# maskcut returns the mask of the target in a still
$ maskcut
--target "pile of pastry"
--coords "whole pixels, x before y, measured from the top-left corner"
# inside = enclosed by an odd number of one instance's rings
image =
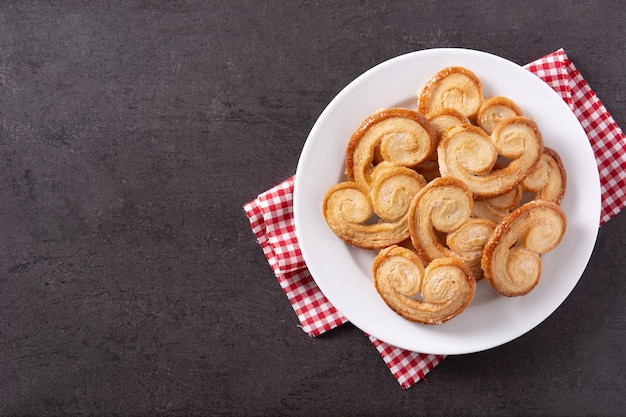
[[[382,109],[366,118],[353,134],[346,149],[345,170],[347,180],[334,185],[327,191],[323,203],[323,213],[328,225],[339,238],[354,246],[379,251],[372,265],[372,275],[375,288],[388,306],[406,319],[425,324],[443,323],[460,314],[472,301],[477,281],[484,278],[497,293],[510,297],[525,295],[535,288],[541,276],[541,255],[555,248],[563,238],[568,223],[560,205],[566,189],[566,174],[558,152],[545,146],[538,125],[510,99],[502,96],[484,97],[481,82],[473,72],[463,67],[448,67],[441,70],[425,83],[417,96],[417,109],[397,108]]]

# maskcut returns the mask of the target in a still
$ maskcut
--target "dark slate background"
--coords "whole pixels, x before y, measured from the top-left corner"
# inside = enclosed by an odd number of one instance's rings
[[[523,64],[563,47],[620,125],[626,127],[626,36],[626,4],[622,1],[445,2],[439,1],[358,2],[284,1],[11,1],[0,2],[0,415],[186,415],[375,415],[621,415],[626,407],[626,346],[625,213],[603,225],[589,267],[568,300],[540,326],[515,341],[482,353],[449,357],[411,390],[402,390],[362,331],[348,324],[314,340],[302,332],[250,229],[241,205],[294,173],[306,135],[328,102],[356,76],[378,63],[407,52],[436,47],[465,47],[490,52]]]

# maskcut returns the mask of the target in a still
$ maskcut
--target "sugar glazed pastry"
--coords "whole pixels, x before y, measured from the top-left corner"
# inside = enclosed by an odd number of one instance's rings
[[[473,72],[463,67],[455,66],[451,66],[443,69],[426,82],[419,95],[418,102],[418,111],[424,114],[448,108],[455,109],[471,120],[475,119],[482,104],[483,100],[482,84]]]
[[[449,129],[464,124],[471,123],[467,117],[457,110],[449,108],[442,109],[433,111],[427,114],[426,117],[434,132],[437,145]],[[428,158],[423,162],[414,167],[428,181],[440,176],[437,153],[435,148]]]
[[[566,191],[566,170],[556,150],[544,146],[541,132],[533,119],[525,115],[515,102],[505,96],[483,97],[482,83],[469,68],[445,67],[425,83],[417,98],[417,111],[403,108],[382,109],[367,117],[352,134],[345,153],[345,180],[331,187],[325,195],[322,207],[327,224],[339,238],[356,247],[378,251],[372,266],[374,288],[389,307],[405,319],[424,324],[441,324],[455,317],[468,307],[475,291],[477,281],[483,278],[498,294],[509,297],[525,295],[536,287],[542,274],[541,255],[555,248],[562,241],[567,225],[566,216],[560,206]]]
[[[372,273],[374,285],[377,291],[388,306],[399,315],[409,320],[425,324],[440,324],[447,321],[461,313],[469,304],[474,294],[476,283],[472,273],[462,261],[454,257],[439,258],[431,262],[425,267],[421,258],[414,252],[404,247],[398,246],[392,246],[382,250],[373,261]]]
[[[408,219],[411,242],[417,253],[427,262],[440,258],[449,257],[456,257],[463,261],[473,273],[476,279],[482,278],[482,272],[480,264],[484,246],[495,228],[495,224],[491,220],[480,218],[471,218],[473,203],[472,194],[462,181],[452,178],[436,178],[417,193],[411,204],[408,214]]]
[[[463,180],[477,199],[491,198],[508,192],[521,183],[538,162],[543,150],[543,142],[541,134],[537,126],[533,120],[527,117],[518,116],[506,119],[497,124],[491,136],[486,134],[481,128],[473,125],[462,125],[447,132],[437,149],[439,169],[442,177],[452,177]],[[507,158],[510,162],[502,168],[495,167],[499,158]]]
[[[506,296],[517,296],[524,295],[531,291],[539,282],[542,267],[540,255],[554,249],[560,242],[565,232],[567,223],[566,216],[556,203],[540,200],[534,200],[523,205],[506,217],[499,223],[484,249],[484,253],[481,261],[485,277],[497,292]]]
[[[402,108],[394,108],[381,110],[366,118],[353,134],[346,150],[345,173],[348,179],[368,188],[371,186],[374,169],[382,161],[398,166],[413,167],[426,160],[434,151],[436,147],[436,136],[425,116],[415,111]]]
[[[366,249],[379,249],[402,242],[408,238],[409,234],[406,214],[414,195],[425,185],[425,180],[416,171],[403,167],[389,167],[383,171],[380,171],[370,189],[353,181],[342,182],[334,186],[326,193],[323,204],[323,213],[327,223],[336,235],[352,245]],[[374,216],[379,218],[375,221],[371,221]]]
[[[484,100],[478,111],[477,121],[477,125],[483,129],[488,135],[491,135],[496,125],[501,121],[508,118],[516,116],[523,116],[522,112],[515,102],[506,97],[500,96],[495,96]]]
[[[539,199],[553,202],[557,204],[561,203],[564,196],[567,182],[566,173],[563,164],[559,155],[556,151],[548,147],[544,147],[542,156],[538,164],[523,181],[522,186],[524,190],[535,194],[535,199]]]
[[[424,161],[434,150],[436,145],[435,136],[425,116],[411,110],[398,108],[379,111],[366,119],[353,134],[347,148],[345,170],[348,181],[340,183],[328,190],[323,201],[323,213],[327,223],[336,235],[352,245],[367,249],[379,249],[407,240],[409,235],[406,215],[412,198],[427,182],[417,171],[407,167],[413,167]]]

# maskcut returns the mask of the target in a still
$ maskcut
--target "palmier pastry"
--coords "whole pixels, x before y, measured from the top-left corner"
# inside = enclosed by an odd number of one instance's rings
[[[420,174],[413,170],[405,167],[390,166],[377,174],[370,192],[370,197],[374,211],[378,217],[384,221],[393,222],[405,217],[409,207],[415,195],[426,185],[426,181]]]
[[[426,185],[414,198],[409,208],[408,217],[409,230],[412,243],[418,253],[425,261],[429,262],[437,258],[455,256],[454,252],[440,241],[439,233],[447,234],[457,230],[468,221],[472,212],[472,195],[463,182],[453,178],[440,178],[435,179]]]
[[[414,167],[432,154],[436,147],[436,137],[427,119],[421,114],[412,110],[401,108],[393,108],[379,111],[364,120],[357,130],[353,133],[346,151],[345,172],[349,180],[369,188],[372,183],[372,171],[375,164],[378,160],[383,160],[397,166]]]
[[[449,108],[442,108],[444,109],[435,110],[425,115],[434,130],[436,135],[437,141],[441,140],[447,131],[452,128],[464,124],[469,124],[470,122],[468,118],[458,110]]]
[[[472,192],[477,200],[494,197],[508,192],[521,182],[539,161],[543,147],[542,137],[536,123],[530,118],[518,116],[504,120],[497,125],[491,137],[480,128],[472,125],[463,125],[449,130],[437,148],[439,168],[442,177],[452,177],[462,180]],[[509,160],[508,166],[500,167],[494,167],[500,156]]]
[[[460,257],[471,270],[476,280],[482,279],[483,275],[481,264],[484,246],[493,233],[497,224],[490,220],[482,218],[471,218],[460,227],[446,236],[446,244],[456,255]]]
[[[406,248],[394,245],[381,251],[374,260],[372,268],[373,281],[377,291],[387,305],[398,314],[406,319],[416,322],[427,324],[441,324],[456,316],[464,310],[471,301],[475,291],[476,283],[474,278],[465,264],[457,258],[440,258],[430,263],[425,268],[420,258],[416,253]]]
[[[507,215],[520,205],[523,197],[523,190],[521,185],[519,185],[514,187],[511,191],[501,195],[487,199],[479,200],[474,200],[473,214],[475,217],[488,219],[493,222],[498,223]]]
[[[550,148],[545,147],[539,163],[537,165],[522,182],[523,190],[535,193],[535,199],[540,199],[560,204],[564,196],[566,187],[566,173],[560,157],[557,152]]]
[[[456,110],[448,108],[446,108],[432,112],[426,115],[426,117],[434,131],[436,136],[436,142],[438,143],[447,131],[452,128],[464,124],[469,124],[470,122],[467,117]],[[416,170],[425,177],[428,182],[435,178],[440,176],[437,159],[436,149],[428,158],[428,159],[415,167]]]
[[[407,240],[409,235],[406,213],[414,196],[425,184],[425,180],[416,172],[410,169],[402,167],[392,167],[379,172],[371,190],[352,181],[339,183],[328,190],[323,201],[323,214],[328,225],[338,237],[355,246],[368,249],[379,249]]]
[[[463,67],[454,66],[445,68],[440,71],[427,81],[419,93],[418,104],[418,111],[423,114],[441,110],[445,108],[449,108],[457,110],[468,118],[474,120],[483,101],[482,85],[480,81],[473,72]]]
[[[491,135],[496,125],[501,121],[510,117],[518,116],[522,116],[522,112],[515,102],[506,97],[500,96],[496,96],[484,100],[478,112],[477,121],[477,125],[483,129],[487,134]]]
[[[538,283],[541,275],[542,265],[540,255],[554,249],[563,238],[567,224],[565,215],[557,204],[541,200],[533,200],[523,205],[514,211],[500,223],[485,246],[481,263],[485,278],[497,292],[505,296],[519,296],[529,293]]]

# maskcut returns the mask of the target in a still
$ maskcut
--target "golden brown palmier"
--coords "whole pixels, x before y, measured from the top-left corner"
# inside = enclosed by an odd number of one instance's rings
[[[467,266],[457,258],[441,258],[431,262],[425,268],[420,257],[414,252],[404,247],[394,245],[384,249],[378,254],[373,263],[372,270],[374,284],[377,291],[387,305],[398,314],[408,320],[425,324],[441,324],[460,314],[470,303],[474,295],[476,284],[475,280]]]
[[[432,112],[426,115],[426,117],[434,131],[436,136],[436,142],[438,143],[447,131],[452,128],[464,124],[469,124],[470,122],[466,116],[454,109],[445,108],[440,110]],[[437,159],[436,148],[431,155],[426,160],[415,167],[418,172],[424,176],[427,181],[430,181],[435,178],[440,176]]]
[[[453,66],[442,69],[427,81],[420,91],[418,99],[418,111],[423,114],[427,114],[431,112],[449,108],[457,110],[468,118],[474,120],[483,101],[482,85],[480,81],[473,72],[466,68],[457,66]]]
[[[370,193],[370,197],[374,211],[378,217],[384,221],[393,222],[405,217],[412,201],[415,196],[426,184],[425,179],[417,172],[409,168],[393,166],[390,166],[377,174],[372,186]]]
[[[413,167],[423,161],[431,155],[436,147],[436,139],[435,134],[425,116],[415,111],[403,108],[394,108],[381,110],[366,118],[352,136],[346,150],[345,171],[348,179],[368,188],[372,185],[372,170],[377,160],[383,160],[398,166]]]
[[[483,129],[487,134],[491,135],[496,125],[501,121],[508,118],[516,116],[522,116],[523,114],[521,110],[514,101],[506,97],[500,96],[495,96],[484,100],[478,112],[477,121],[477,125]]]
[[[484,246],[491,236],[496,228],[496,224],[490,220],[482,218],[471,218],[460,227],[446,236],[446,245],[454,252],[456,256],[460,257],[471,270],[476,280],[482,279],[483,275],[481,264]]]
[[[411,241],[418,253],[425,261],[429,262],[437,258],[455,256],[454,252],[440,241],[438,233],[446,234],[455,231],[469,220],[472,210],[472,194],[462,181],[454,178],[440,178],[433,180],[417,193],[411,204],[407,215]]]
[[[458,110],[449,108],[442,108],[444,109],[435,110],[425,115],[434,130],[436,135],[437,141],[441,140],[447,131],[452,128],[464,124],[470,124],[470,120]]]
[[[523,180],[522,185],[524,190],[535,194],[535,199],[540,199],[560,204],[564,197],[567,183],[566,174],[563,164],[559,155],[556,151],[545,146],[539,163]]]
[[[332,187],[327,191],[323,203],[323,214],[328,225],[338,237],[355,246],[368,249],[379,249],[408,240],[408,227],[406,214],[414,195],[425,185],[425,180],[413,170],[402,167],[391,167],[378,173],[371,190],[354,182],[342,182]]]
[[[485,278],[498,293],[509,297],[525,295],[535,288],[540,279],[542,267],[540,255],[554,249],[561,241],[566,231],[567,221],[564,213],[557,204],[542,200],[533,200],[523,205],[504,218],[502,222],[497,226],[492,236],[485,246],[481,263]]]
[[[522,181],[538,162],[542,152],[543,144],[541,134],[536,124],[531,118],[523,117],[508,118],[499,123],[490,137],[481,128],[471,125],[463,125],[449,130],[440,143],[437,150],[439,167],[442,177],[452,177],[462,180],[472,192],[477,200],[494,197],[508,192]],[[494,168],[499,156],[509,160],[509,164],[501,168]]]

